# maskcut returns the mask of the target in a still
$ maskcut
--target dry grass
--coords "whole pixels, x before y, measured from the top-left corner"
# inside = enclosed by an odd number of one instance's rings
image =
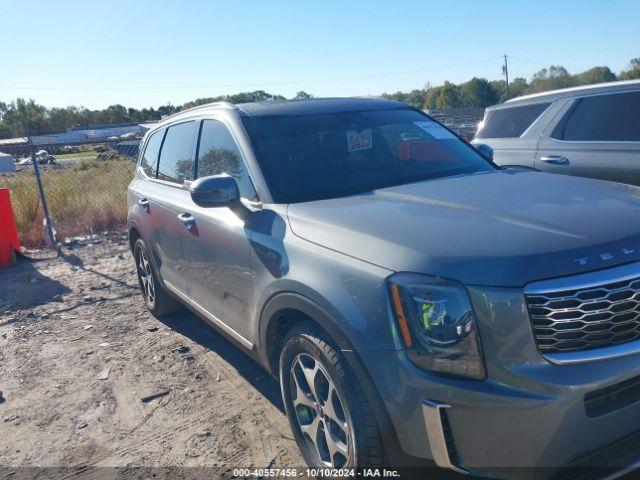
[[[95,158],[98,153],[94,150],[82,150],[75,153],[63,154],[59,154],[55,155],[56,160],[64,160],[76,158],[83,158],[90,157]]]
[[[51,167],[41,168],[41,175],[48,205],[59,239],[69,236],[97,233],[109,230],[123,229],[126,222],[126,190],[134,171],[134,164],[126,159],[105,161],[82,161],[72,167]],[[38,247],[46,243],[46,234],[43,222],[43,214],[36,181],[32,169],[26,169],[15,175],[0,176],[0,187],[9,187],[21,243],[29,247]]]

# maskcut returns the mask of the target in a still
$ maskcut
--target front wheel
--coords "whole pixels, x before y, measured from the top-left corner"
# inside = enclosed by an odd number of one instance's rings
[[[292,329],[285,340],[280,359],[280,382],[285,408],[295,440],[308,466],[312,468],[352,468],[383,465],[381,441],[377,424],[372,409],[351,369],[330,337],[312,322],[303,322]]]

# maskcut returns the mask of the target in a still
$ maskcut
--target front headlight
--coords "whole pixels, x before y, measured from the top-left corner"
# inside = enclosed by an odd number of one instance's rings
[[[484,379],[486,375],[477,329],[477,325],[467,292],[461,284],[438,278],[408,273],[400,273],[392,276],[388,280],[392,307],[408,357],[414,364],[426,370],[441,374],[459,376],[475,379]]]

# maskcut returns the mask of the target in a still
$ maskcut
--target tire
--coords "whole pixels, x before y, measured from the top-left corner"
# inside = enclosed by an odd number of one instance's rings
[[[314,323],[305,321],[294,326],[286,336],[280,358],[279,367],[281,390],[286,411],[295,440],[309,468],[360,468],[384,465],[382,444],[378,426],[370,404],[353,372],[329,335]],[[315,441],[310,440],[315,432]]]
[[[169,295],[159,281],[152,263],[150,259],[150,253],[145,243],[142,239],[138,239],[134,246],[134,257],[138,279],[141,290],[147,309],[156,317],[161,317],[178,311],[181,307],[180,303]]]

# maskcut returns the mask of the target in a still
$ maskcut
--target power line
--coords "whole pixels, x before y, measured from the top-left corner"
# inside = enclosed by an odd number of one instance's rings
[[[512,55],[510,55],[510,59],[515,60],[521,62],[528,63],[535,66],[544,68],[548,66],[548,65],[534,60],[530,60],[519,57],[516,57]]]
[[[364,75],[345,77],[340,77],[301,81],[271,82],[263,82],[240,84],[227,84],[191,86],[119,86],[97,87],[75,86],[56,87],[52,86],[0,86],[0,90],[25,90],[29,91],[42,90],[60,91],[66,90],[103,91],[114,90],[188,90],[200,90],[226,88],[267,87],[278,86],[306,85],[370,79],[391,77],[439,71],[473,64],[484,63],[501,57],[489,57],[491,58],[482,59],[433,68],[381,74]]]

